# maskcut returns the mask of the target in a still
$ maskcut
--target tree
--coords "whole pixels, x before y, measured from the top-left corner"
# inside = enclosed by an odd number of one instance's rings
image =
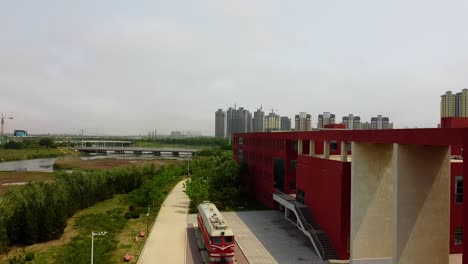
[[[39,140],[39,146],[46,148],[55,148],[55,145],[52,139],[48,138],[43,138]]]

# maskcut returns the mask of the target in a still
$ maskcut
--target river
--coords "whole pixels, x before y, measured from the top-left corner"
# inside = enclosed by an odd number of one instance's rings
[[[28,171],[49,172],[53,172],[54,170],[53,166],[57,158],[42,158],[40,159],[35,159],[15,161],[0,162],[0,171]],[[188,156],[177,157],[167,156],[156,157],[151,155],[138,155],[138,156],[131,154],[117,155],[95,155],[85,156],[79,157],[84,160],[103,159],[126,159],[139,160],[141,159],[145,160],[168,159],[176,159],[185,160]]]
[[[55,162],[56,158],[42,158],[40,159],[35,159],[15,161],[1,162],[0,163],[0,171],[30,171],[49,172],[54,172],[53,165]]]

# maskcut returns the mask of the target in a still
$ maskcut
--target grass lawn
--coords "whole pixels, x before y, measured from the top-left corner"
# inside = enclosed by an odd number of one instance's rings
[[[0,149],[0,162],[5,161],[23,160],[30,159],[40,158],[55,157],[65,155],[72,155],[77,153],[72,150],[66,149],[48,149],[44,148],[24,149]]]
[[[118,159],[114,158],[104,159],[84,160],[78,157],[62,157],[57,159],[54,165],[54,169],[73,170],[106,170],[115,168],[122,167],[137,165],[141,165],[153,163],[158,166],[164,165],[175,164],[180,164],[184,161],[176,160],[160,160],[124,159]]]

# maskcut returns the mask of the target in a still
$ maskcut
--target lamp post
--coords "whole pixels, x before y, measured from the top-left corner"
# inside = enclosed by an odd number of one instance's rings
[[[148,207],[146,217],[146,223],[147,227],[146,231],[147,229],[146,236],[150,235],[149,234],[149,222],[148,224],[150,211],[150,207],[148,204]]]
[[[186,143],[187,141],[187,153],[189,153],[188,157],[187,158],[187,168],[188,176],[190,176],[190,159],[192,154],[190,154],[191,153],[189,149],[189,143],[187,139]],[[189,131],[187,129],[186,136],[188,140],[189,136],[189,134],[191,138],[191,133],[187,132]]]
[[[103,236],[107,234],[107,232],[105,231],[96,232],[96,234],[93,230],[92,232],[92,236],[91,253],[91,264],[93,264],[93,258],[94,242],[94,236]]]

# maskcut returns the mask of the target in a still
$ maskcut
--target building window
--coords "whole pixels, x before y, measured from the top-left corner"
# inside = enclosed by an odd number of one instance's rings
[[[290,190],[295,190],[296,188],[296,180],[292,179],[294,180],[290,180]]]
[[[330,144],[330,151],[336,151],[338,149],[338,145],[337,141],[331,141]]]
[[[456,227],[454,233],[454,244],[462,244],[463,242],[463,228],[461,227]]]
[[[241,145],[243,144],[243,137],[239,137],[238,140],[238,144]]]
[[[302,204],[304,204],[304,202],[305,194],[303,190],[299,189],[298,189],[296,193],[296,201]]]
[[[456,176],[455,179],[455,200],[457,204],[459,204],[463,203],[463,176]]]
[[[241,160],[243,159],[243,150],[238,150],[238,159]]]

